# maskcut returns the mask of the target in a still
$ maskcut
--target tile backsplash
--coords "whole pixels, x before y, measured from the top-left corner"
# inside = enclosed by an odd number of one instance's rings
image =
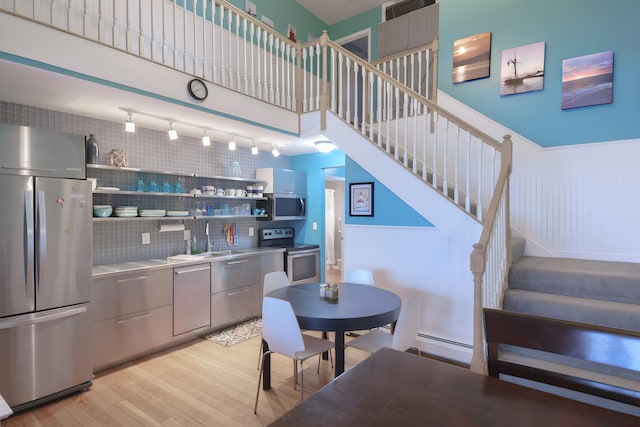
[[[12,103],[0,101],[0,123],[36,127],[62,132],[85,135],[94,134],[99,148],[99,164],[108,165],[108,152],[114,149],[126,152],[127,167],[156,171],[181,172],[203,176],[231,176],[231,162],[240,163],[240,178],[255,179],[255,168],[272,167],[288,168],[291,164],[288,156],[273,157],[268,151],[253,155],[248,147],[239,147],[234,151],[228,150],[226,142],[213,142],[208,148],[202,145],[200,139],[184,136],[175,141],[169,141],[166,132],[147,129],[136,126],[136,133],[126,133],[122,122],[115,122]],[[165,257],[185,252],[184,232],[159,232],[157,227],[165,221],[147,220],[93,222],[93,264],[98,265]],[[112,186],[131,191],[135,190],[135,182],[142,177],[146,183],[153,178],[160,186],[165,180],[172,185],[179,180],[186,191],[206,184],[240,189],[245,183],[234,181],[213,180],[157,174],[142,174],[94,169],[87,169],[87,175],[98,179],[98,186]],[[210,217],[209,222],[215,250],[229,249],[223,234],[224,226],[235,222],[238,230],[238,248],[256,246],[258,230],[262,224],[252,218],[220,218]],[[134,205],[143,208],[158,208],[174,210],[188,210],[195,202],[189,198],[111,195],[95,195],[95,204]],[[196,238],[200,251],[205,249],[205,220],[179,219]],[[142,245],[142,233],[150,233],[150,244]],[[241,199],[229,200],[229,205],[247,203]],[[254,236],[249,236],[249,227],[254,227]],[[290,225],[278,223],[278,226]],[[277,225],[269,222],[268,226]]]

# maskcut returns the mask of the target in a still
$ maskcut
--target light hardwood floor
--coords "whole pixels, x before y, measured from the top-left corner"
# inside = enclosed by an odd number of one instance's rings
[[[261,391],[257,416],[252,413],[258,378],[257,364],[260,338],[257,337],[228,348],[203,339],[199,339],[180,346],[98,374],[89,390],[11,417],[2,422],[2,427],[31,426],[259,426],[267,425],[299,402],[299,391],[293,389],[293,372],[291,359],[278,355],[272,356],[272,390],[265,392]],[[305,399],[333,378],[329,361],[321,361],[320,374],[316,375],[317,357],[305,362]],[[369,354],[356,349],[347,349],[345,366],[347,370]]]

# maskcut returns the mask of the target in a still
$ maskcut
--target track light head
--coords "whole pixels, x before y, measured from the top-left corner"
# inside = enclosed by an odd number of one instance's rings
[[[202,142],[203,146],[210,146],[211,142],[210,138],[207,134],[207,130],[205,128],[202,138]]]
[[[132,117],[132,113],[130,112],[128,112],[128,119],[125,123],[125,131],[130,133],[134,133],[135,131],[135,122],[133,122]]]
[[[277,158],[280,154],[279,150],[274,146],[276,145],[272,146],[272,152],[271,150],[273,157]]]
[[[173,122],[169,122],[169,124],[168,135],[170,140],[174,140],[178,139],[178,135],[176,130],[172,127]]]

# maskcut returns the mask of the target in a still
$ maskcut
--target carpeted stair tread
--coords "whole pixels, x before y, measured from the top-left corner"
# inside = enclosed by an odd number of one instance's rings
[[[506,289],[502,307],[507,310],[566,320],[599,325],[628,330],[640,331],[640,311],[637,304],[589,299],[516,289]]]
[[[509,274],[509,289],[517,289],[535,291],[539,292],[599,300],[603,300],[634,304],[640,304],[640,263],[598,261],[577,259],[534,257],[524,256],[512,264]]]

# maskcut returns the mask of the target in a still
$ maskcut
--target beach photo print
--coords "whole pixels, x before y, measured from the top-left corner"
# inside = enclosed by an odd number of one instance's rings
[[[599,53],[568,59],[562,61],[562,99],[561,106],[562,110],[588,106],[612,103],[613,87],[613,50]]]
[[[503,50],[502,57],[500,95],[505,96],[529,92],[542,90],[544,86],[545,42],[540,42],[514,48]]]

